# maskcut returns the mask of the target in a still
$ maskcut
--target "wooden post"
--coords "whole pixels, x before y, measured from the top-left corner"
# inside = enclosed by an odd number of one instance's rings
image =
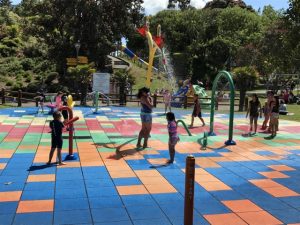
[[[5,90],[6,89],[2,88],[2,104],[5,104],[6,103],[5,98]]]
[[[157,94],[155,93],[153,97],[153,107],[156,108],[157,106]]]
[[[187,109],[188,102],[188,98],[185,94],[184,99],[184,109]]]
[[[22,99],[21,101],[22,95],[22,90],[18,90],[18,100],[17,98],[18,107],[21,107],[22,105]]]
[[[194,190],[195,170],[195,158],[192,156],[188,156],[186,159],[186,167],[185,176],[186,174],[185,181],[185,192],[184,211],[184,225],[193,225],[193,219],[194,199]]]

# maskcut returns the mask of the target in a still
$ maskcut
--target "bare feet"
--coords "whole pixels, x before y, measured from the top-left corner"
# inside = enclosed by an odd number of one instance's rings
[[[62,166],[67,164],[63,162],[59,162],[58,165],[61,166]]]
[[[207,124],[203,123],[202,126],[203,127]]]
[[[51,165],[51,162],[47,162],[46,165]]]
[[[137,148],[141,148],[143,146],[141,144],[137,144],[136,147]]]

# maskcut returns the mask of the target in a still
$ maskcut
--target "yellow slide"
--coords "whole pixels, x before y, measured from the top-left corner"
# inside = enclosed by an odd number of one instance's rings
[[[72,95],[68,95],[67,99],[67,103],[68,107],[72,109],[74,107],[75,103],[73,100],[73,99]]]

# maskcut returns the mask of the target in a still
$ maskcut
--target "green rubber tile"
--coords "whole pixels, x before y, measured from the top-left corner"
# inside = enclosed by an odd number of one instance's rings
[[[102,147],[104,148],[97,148],[98,152],[115,152],[116,150],[116,148],[108,148]]]
[[[5,142],[5,141],[0,144],[0,149],[14,150],[19,146],[20,142]]]

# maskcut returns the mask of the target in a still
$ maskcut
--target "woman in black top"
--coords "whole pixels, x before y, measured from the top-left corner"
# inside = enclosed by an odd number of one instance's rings
[[[256,134],[257,130],[257,123],[259,115],[261,118],[262,116],[262,111],[261,104],[256,93],[252,95],[252,99],[249,103],[248,112],[247,110],[246,119],[248,116],[250,112],[250,130],[249,134],[251,135],[253,130],[253,124],[254,126],[254,133],[252,134]]]

